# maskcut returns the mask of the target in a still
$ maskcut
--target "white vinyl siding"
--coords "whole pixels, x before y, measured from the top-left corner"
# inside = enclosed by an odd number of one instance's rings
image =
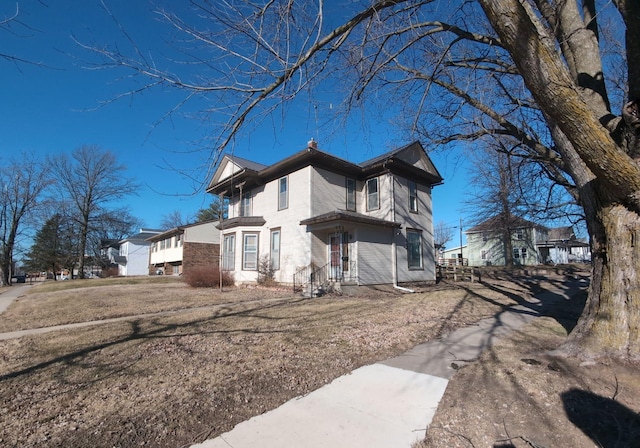
[[[358,274],[360,285],[392,283],[393,279],[390,267],[391,251],[391,229],[360,228],[358,234],[357,253]]]

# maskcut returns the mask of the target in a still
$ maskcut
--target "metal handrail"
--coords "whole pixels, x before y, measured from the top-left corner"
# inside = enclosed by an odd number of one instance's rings
[[[306,285],[311,284],[313,289],[313,284],[324,284],[328,281],[329,263],[319,268],[312,264],[308,266],[300,268],[294,273],[293,280],[293,291],[298,292],[302,291]]]

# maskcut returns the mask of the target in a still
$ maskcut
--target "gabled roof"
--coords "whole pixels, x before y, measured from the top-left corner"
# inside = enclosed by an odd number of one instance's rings
[[[389,171],[396,172],[413,181],[431,186],[442,183],[442,177],[429,158],[419,142],[415,142],[398,149],[389,152],[358,165],[317,149],[315,142],[310,142],[308,147],[270,166],[266,166],[225,154],[206,191],[213,194],[219,194],[231,188],[244,182],[247,189],[257,185],[261,185],[302,168],[311,165],[361,180],[372,176],[378,173]]]
[[[119,244],[123,244],[125,242],[132,242],[141,244],[145,244],[149,238],[150,238],[163,232],[159,230],[145,229],[141,229],[141,231],[137,234],[132,235],[119,241]]]
[[[513,215],[500,214],[492,217],[469,229],[464,233],[491,232],[497,232],[506,227],[510,229],[533,228],[546,229],[545,227],[527,220],[523,218]]]

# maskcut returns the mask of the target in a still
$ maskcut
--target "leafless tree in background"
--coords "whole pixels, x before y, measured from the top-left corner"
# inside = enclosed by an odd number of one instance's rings
[[[175,210],[167,214],[163,215],[160,224],[161,230],[167,230],[179,227],[188,224],[188,219],[181,214],[183,213],[178,210]]]
[[[445,248],[448,242],[452,241],[454,237],[454,227],[449,226],[444,221],[438,221],[434,226],[434,243],[436,247]]]
[[[70,156],[66,154],[57,155],[47,160],[57,180],[63,200],[69,201],[72,207],[71,216],[78,226],[79,256],[78,274],[80,278],[84,278],[85,256],[90,255],[87,251],[89,238],[93,230],[104,228],[108,220],[117,221],[123,216],[129,216],[128,211],[116,207],[117,201],[129,195],[134,194],[138,187],[133,180],[125,177],[126,167],[118,162],[116,156],[111,152],[96,146],[87,145],[74,150]]]
[[[27,154],[23,154],[18,158],[10,159],[0,169],[0,285],[10,285],[17,240],[23,229],[24,220],[35,212],[40,203],[44,198],[44,192],[52,183],[49,169]]]

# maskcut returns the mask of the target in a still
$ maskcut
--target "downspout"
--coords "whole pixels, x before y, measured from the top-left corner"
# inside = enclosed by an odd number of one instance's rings
[[[392,234],[391,256],[392,266],[392,283],[394,288],[408,293],[413,293],[416,291],[403,287],[399,286],[397,282],[397,257],[396,234],[396,228],[392,226],[391,230]],[[389,170],[387,170],[387,174],[389,175],[390,179],[390,199],[391,205],[392,221],[395,222],[395,179],[391,174]],[[386,168],[386,161],[383,165],[384,168]]]

